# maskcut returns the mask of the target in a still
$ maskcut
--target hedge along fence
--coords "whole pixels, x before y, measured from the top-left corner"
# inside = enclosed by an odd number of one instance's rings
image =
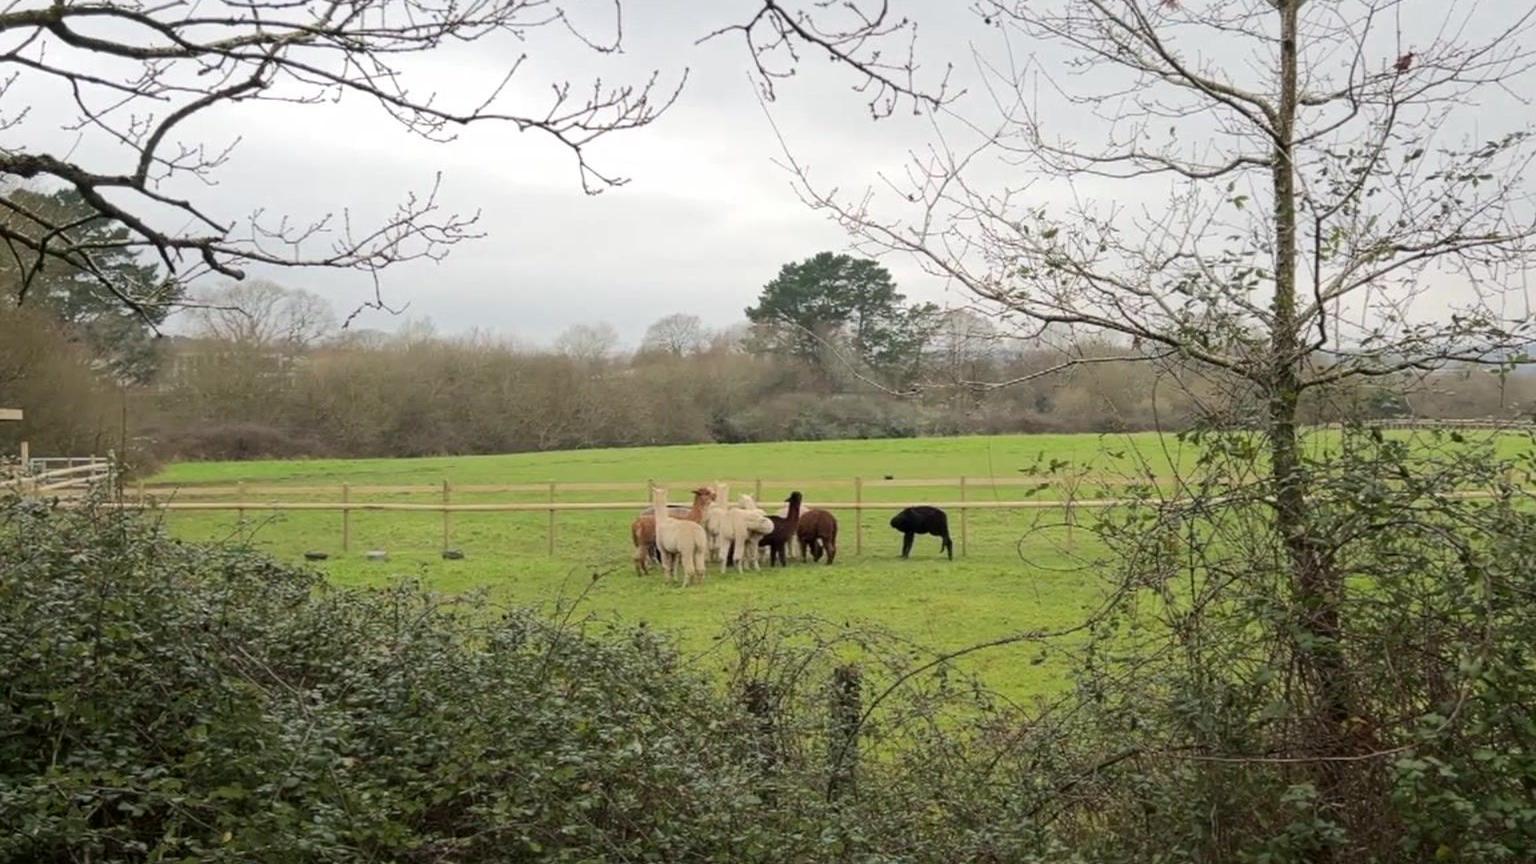
[[[342,552],[351,551],[353,532],[351,513],[441,513],[441,542],[443,549],[452,548],[454,513],[547,513],[546,550],[551,557],[558,553],[559,513],[638,512],[650,505],[645,498],[650,482],[555,482],[508,484],[452,484],[447,479],[438,484],[244,484],[200,486],[139,485],[109,506],[130,509],[203,512],[234,512],[242,524],[250,513],[340,512],[339,534]],[[951,522],[960,555],[968,554],[971,511],[1060,510],[1068,527],[1075,522],[1077,510],[1122,506],[1134,499],[1102,496],[1107,488],[1154,484],[1123,477],[1057,477],[853,478],[845,479],[720,481],[734,490],[749,490],[768,513],[780,511],[779,493],[800,489],[835,490],[847,500],[807,499],[807,506],[837,512],[853,511],[853,554],[863,554],[866,512],[892,512],[915,505],[934,505],[958,513]],[[635,492],[637,498],[625,500],[567,500],[609,492]],[[715,486],[717,481],[654,483],[674,491]],[[1004,489],[1016,496],[1020,488],[1040,496],[1031,500],[1001,498]],[[890,497],[904,488],[928,490],[931,495]],[[396,501],[368,500],[379,496],[428,498],[432,500]],[[688,507],[690,501],[679,501],[673,506]],[[465,501],[466,497],[495,499]],[[1088,489],[1102,497],[1088,497]]]
[[[134,497],[126,494],[106,506],[128,509],[204,512],[236,512],[238,523],[244,524],[248,513],[338,512],[341,552],[351,551],[353,512],[441,514],[441,549],[453,548],[453,514],[482,513],[547,513],[545,552],[552,557],[558,555],[559,513],[639,512],[650,505],[646,494],[652,484],[679,490],[716,486],[715,482],[666,483],[596,482],[453,485],[445,479],[440,484],[304,485],[149,486],[139,483]],[[853,554],[863,555],[865,512],[894,512],[909,506],[932,505],[958,513],[951,523],[960,556],[968,554],[971,511],[1060,511],[1069,549],[1079,513],[1148,502],[1146,498],[1109,495],[1114,487],[1154,489],[1164,496],[1152,502],[1176,505],[1188,501],[1175,493],[1186,482],[1171,478],[1129,479],[1123,476],[1059,475],[1013,478],[984,477],[822,480],[789,481],[756,479],[745,482],[721,481],[734,490],[751,488],[763,510],[779,512],[779,502],[762,498],[764,490],[843,489],[852,492],[848,500],[806,499],[808,508],[853,513]],[[646,497],[628,500],[570,501],[561,498],[575,494],[583,496],[613,491],[634,491]],[[924,489],[939,493],[932,497],[888,497],[891,490]],[[1030,499],[1002,499],[1000,490],[1023,488],[1040,495]],[[432,497],[432,501],[384,501],[364,499],[377,495]],[[525,500],[462,500],[466,496],[503,496],[516,495]],[[1466,498],[1493,497],[1492,493],[1468,492]],[[331,496],[326,500],[298,500],[306,496]],[[682,508],[690,506],[691,499],[670,504]],[[232,500],[201,500],[197,498],[228,498]],[[263,498],[283,494],[285,499]]]

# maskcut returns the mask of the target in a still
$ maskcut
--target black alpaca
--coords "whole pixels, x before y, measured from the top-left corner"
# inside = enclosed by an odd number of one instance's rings
[[[929,506],[914,506],[900,511],[890,522],[891,527],[904,534],[902,553],[903,558],[909,557],[915,534],[929,534],[942,538],[941,551],[947,552],[949,560],[953,560],[953,544],[949,531],[946,513],[941,509]]]
[[[788,508],[786,517],[769,515],[775,529],[763,537],[759,544],[770,548],[770,568],[776,560],[781,566],[787,566],[787,555],[786,550],[789,544],[797,535],[800,518],[801,503],[804,497],[797,490],[787,498]]]

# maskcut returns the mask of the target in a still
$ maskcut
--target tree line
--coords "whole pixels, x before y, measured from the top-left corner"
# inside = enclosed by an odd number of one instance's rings
[[[395,333],[340,329],[332,308],[315,294],[262,281],[233,283],[194,295],[198,304],[183,311],[185,335],[156,339],[155,322],[124,315],[117,306],[79,302],[80,286],[67,273],[38,281],[34,301],[18,305],[13,293],[0,311],[0,387],[8,400],[28,409],[28,423],[0,434],[30,438],[37,453],[85,453],[125,447],[140,459],[416,455],[508,452],[668,444],[1041,432],[1105,432],[1186,428],[1212,418],[1215,404],[1230,418],[1251,409],[1232,379],[1195,376],[1175,359],[1146,363],[1136,347],[1099,336],[1059,345],[1012,337],[996,320],[975,311],[906,303],[887,270],[872,260],[824,252],[781,268],[737,326],[713,330],[694,315],[675,313],[654,321],[635,350],[624,350],[612,325],[574,324],[545,348],[486,333],[439,335],[427,321],[404,321]],[[1536,378],[1455,367],[1422,377],[1328,391],[1308,401],[1306,419],[1323,422],[1335,416],[1512,417],[1536,406]],[[156,272],[126,255],[120,265],[152,283]]]

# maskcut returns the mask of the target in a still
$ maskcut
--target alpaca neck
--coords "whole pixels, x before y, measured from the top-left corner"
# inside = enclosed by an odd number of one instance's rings
[[[791,500],[787,511],[786,518],[787,523],[793,526],[797,526],[800,518],[801,510],[801,502],[798,500]]]

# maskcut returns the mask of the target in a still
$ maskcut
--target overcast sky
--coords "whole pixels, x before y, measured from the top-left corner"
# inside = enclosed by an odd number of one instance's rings
[[[476,328],[544,344],[572,323],[608,321],[633,345],[652,321],[671,312],[695,313],[713,327],[734,324],[782,264],[825,250],[847,250],[846,234],[797,200],[785,172],[773,163],[780,149],[748,73],[749,55],[736,37],[694,44],[713,28],[738,19],[750,2],[644,0],[625,4],[623,57],[602,58],[552,31],[535,33],[527,46],[530,61],[517,79],[528,105],[541,105],[550,81],[637,80],[660,69],[663,88],[689,75],[677,104],[652,126],[606,138],[589,155],[603,171],[630,178],[627,184],[595,196],[583,195],[572,156],[548,138],[488,123],[447,144],[424,143],[404,133],[370,103],[329,106],[242,106],[230,119],[243,137],[229,165],[219,171],[218,201],[227,214],[261,208],[308,216],[348,206],[359,220],[382,218],[406,191],[427,188],[440,170],[445,209],[480,213],[484,239],[458,247],[442,264],[404,264],[386,274],[385,297],[452,334]],[[899,167],[908,148],[922,143],[927,129],[908,115],[873,122],[852,77],[818,59],[781,86],[769,110],[796,152],[820,174],[869,183],[880,168]],[[919,44],[936,74],[947,57],[963,55],[976,23],[960,2],[906,3],[923,21]],[[515,46],[488,43],[460,50],[423,71],[422,80],[450,95],[461,86],[482,89],[495,81]],[[343,312],[370,296],[370,284],[357,274],[289,271],[270,274],[276,281],[322,293]],[[905,261],[887,261],[908,297],[954,306],[962,302]],[[392,329],[400,322],[383,313],[365,312],[354,326]],[[608,28],[610,4],[591,5],[593,28]]]
[[[759,0],[626,0],[622,53],[602,56],[555,28],[534,29],[523,43],[508,37],[450,46],[411,66],[413,94],[438,93],[437,103],[463,108],[478,103],[520,53],[528,56],[508,93],[509,103],[533,114],[547,103],[550,84],[569,81],[577,91],[595,80],[641,82],[654,70],[664,91],[689,74],[677,104],[652,126],[607,137],[588,154],[601,170],[630,180],[595,197],[583,194],[572,155],[547,136],[489,122],[465,130],[457,141],[437,145],[411,136],[368,99],[319,104],[247,103],[222,106],[176,128],[184,140],[218,148],[239,141],[211,189],[182,189],[223,220],[236,222],[257,209],[303,221],[346,210],[356,225],[378,224],[407,194],[429,189],[440,174],[442,210],[479,214],[482,239],[459,246],[442,263],[414,262],[385,273],[384,298],[451,335],[477,330],[545,345],[571,324],[607,321],[633,346],[651,322],[673,312],[693,312],[714,328],[734,324],[781,265],[826,250],[849,250],[843,231],[799,202],[782,167],[774,125],[820,185],[854,193],[906,168],[907,154],[933,141],[933,130],[908,110],[874,122],[853,74],[808,51],[793,78],[779,83],[769,122],[749,73],[752,59],[737,35],[697,44],[701,36],[752,14]],[[891,0],[892,15],[917,20],[921,81],[932,83],[953,63],[952,89],[968,91],[951,108],[963,117],[991,112],[972,52],[1006,68],[1026,65],[1066,75],[1060,46],[1019,43],[1008,46],[960,0]],[[102,136],[81,135],[61,128],[76,119],[61,84],[46,82],[23,95],[29,114],[5,135],[108,171],[126,168]],[[1503,26],[1508,10],[1529,7],[1528,0],[1469,1],[1454,7],[1418,0],[1397,10],[1404,35],[1386,28],[1367,60],[1380,66],[1468,14],[1474,26],[1449,30],[1463,36]],[[289,270],[252,273],[323,295],[343,315],[372,296],[372,284],[362,273]],[[1450,131],[1478,139],[1530,123],[1532,110],[1523,93],[1494,91]],[[1168,187],[1155,181],[1096,185],[1090,179],[1072,193],[1152,212],[1168,207]],[[1045,92],[1038,103],[1055,134],[1097,142],[1107,133],[1083,106],[1068,106]],[[963,307],[966,297],[899,258],[885,261],[910,299]],[[1207,39],[1183,47],[1240,79],[1268,80],[1265,59],[1235,53]],[[572,0],[567,5],[597,41],[612,35],[614,0]],[[1018,184],[1018,169],[1004,156],[975,171],[988,189]],[[1029,187],[1026,203],[1071,204],[1072,196],[1044,184]],[[406,318],[365,311],[353,326],[390,330]],[[1209,111],[1180,121],[1207,124]],[[1078,77],[1090,80],[1102,71],[1089,66]]]

